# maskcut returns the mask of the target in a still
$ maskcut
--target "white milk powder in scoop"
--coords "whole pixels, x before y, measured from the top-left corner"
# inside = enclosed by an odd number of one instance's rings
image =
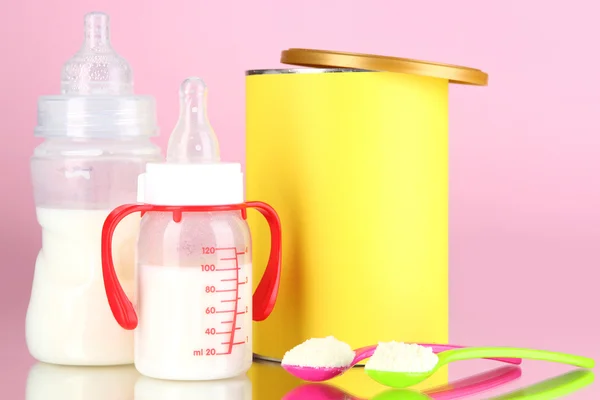
[[[286,352],[282,360],[282,364],[303,367],[323,368],[344,367],[350,365],[355,357],[355,353],[348,344],[338,340],[331,336],[323,338],[312,338],[298,345]]]
[[[395,372],[418,373],[429,372],[438,364],[438,357],[430,347],[426,347],[416,344],[407,344],[400,342],[390,341],[392,342],[380,342],[377,347],[373,355],[366,364],[364,369],[371,370]]]

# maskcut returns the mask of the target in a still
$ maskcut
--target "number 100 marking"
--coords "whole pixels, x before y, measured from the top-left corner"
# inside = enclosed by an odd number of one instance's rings
[[[204,265],[201,265],[201,268],[203,272],[213,272],[217,269],[216,268],[214,264],[208,264]]]

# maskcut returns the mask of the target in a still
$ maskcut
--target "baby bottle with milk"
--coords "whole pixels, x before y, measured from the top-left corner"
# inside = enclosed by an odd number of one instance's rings
[[[112,316],[104,291],[101,261],[101,234],[104,221],[114,206],[136,200],[138,174],[143,173],[146,162],[162,160],[160,149],[149,140],[158,133],[153,97],[134,95],[131,69],[128,63],[113,50],[110,42],[109,17],[101,13],[91,13],[85,16],[85,39],[79,51],[65,63],[62,70],[60,95],[40,97],[38,104],[38,123],[35,134],[45,140],[35,149],[31,162],[31,169],[37,216],[42,232],[42,247],[37,257],[31,296],[26,319],[26,340],[31,355],[42,362],[69,365],[113,365],[133,363],[133,333],[121,329]],[[134,252],[140,216],[132,216],[123,221],[114,234],[112,246],[115,269],[125,292],[132,296],[134,284]]]
[[[240,163],[220,163],[219,146],[208,120],[206,110],[206,87],[200,78],[189,78],[182,83],[180,90],[180,118],[169,140],[166,163],[148,163],[139,180],[138,203],[119,206],[107,217],[102,233],[102,255],[104,283],[109,304],[115,318],[125,330],[134,330],[135,366],[141,374],[154,378],[170,380],[207,380],[233,377],[246,372],[252,364],[252,321],[262,321],[272,312],[279,287],[281,263],[281,230],[278,214],[264,202],[244,202],[243,179]],[[110,246],[123,220],[136,213],[142,213],[137,251],[137,287],[135,298],[125,291],[115,263],[117,254]],[[259,211],[266,219],[270,229],[270,255],[265,272],[253,295],[252,288],[251,236],[246,219],[247,210],[252,208]]]

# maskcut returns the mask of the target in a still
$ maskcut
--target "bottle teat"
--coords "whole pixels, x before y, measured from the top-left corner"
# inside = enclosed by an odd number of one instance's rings
[[[169,139],[166,162],[181,163],[211,163],[220,161],[220,154],[218,141],[208,119],[206,102],[207,96],[207,87],[201,78],[191,77],[183,82],[180,87],[180,112],[179,119]]]
[[[82,95],[102,94],[107,95],[133,94],[133,82],[132,71],[127,61],[115,52],[110,43],[110,20],[107,14],[99,12],[92,12],[85,15],[85,37],[83,45],[77,53],[63,65],[61,76],[61,93],[71,95],[75,94]]]

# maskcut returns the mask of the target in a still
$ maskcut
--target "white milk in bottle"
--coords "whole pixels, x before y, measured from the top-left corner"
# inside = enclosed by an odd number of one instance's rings
[[[85,38],[81,49],[63,66],[61,78],[61,95],[40,97],[38,104],[38,123],[35,134],[45,140],[34,150],[31,166],[37,217],[42,232],[42,247],[37,258],[31,296],[26,319],[26,337],[29,351],[37,360],[49,363],[71,365],[116,365],[133,363],[133,334],[119,327],[112,316],[104,290],[101,261],[101,239],[103,223],[111,210],[117,205],[136,200],[137,176],[144,171],[146,162],[161,160],[160,149],[149,140],[157,134],[155,103],[152,97],[134,95],[132,73],[129,64],[113,50],[110,42],[109,17],[102,13],[90,13],[85,16],[84,32]],[[114,235],[113,248],[117,273],[126,292],[134,295],[134,254],[140,216],[131,216],[123,221]]]

